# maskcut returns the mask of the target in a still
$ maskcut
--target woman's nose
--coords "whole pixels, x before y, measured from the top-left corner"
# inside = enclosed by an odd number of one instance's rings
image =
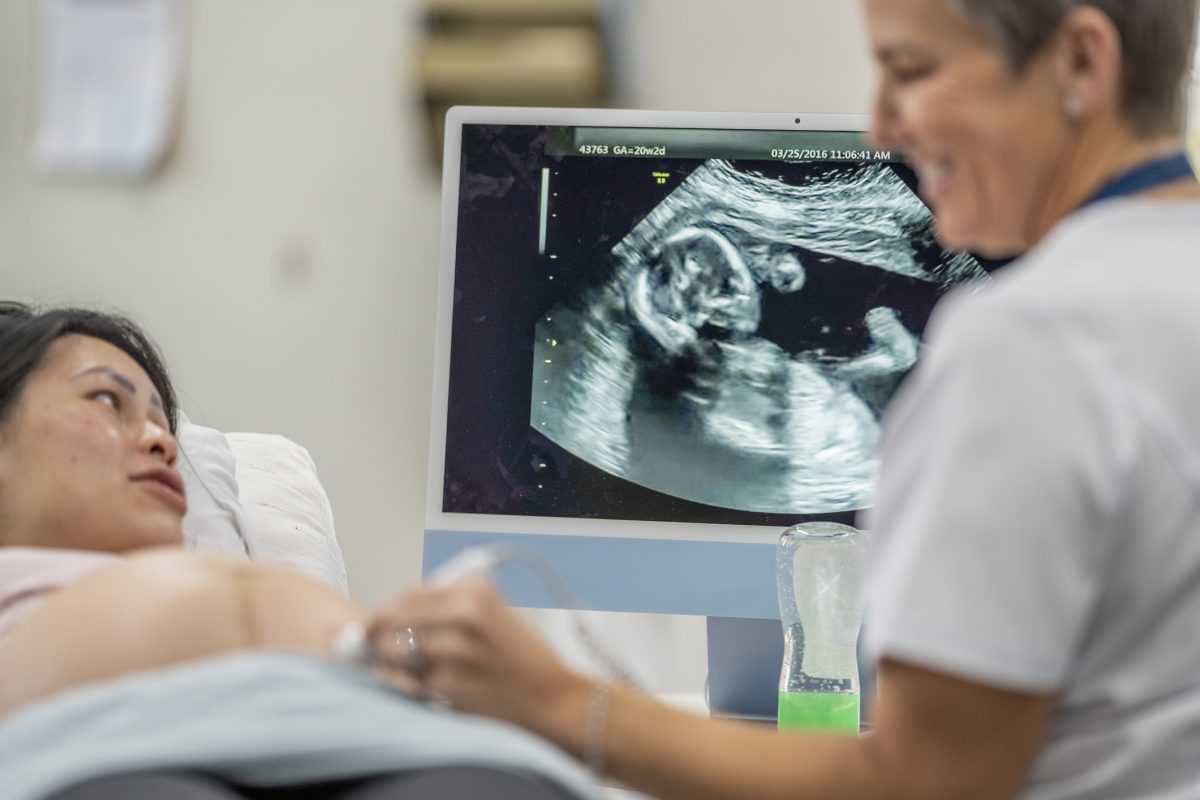
[[[178,456],[178,445],[177,441],[168,428],[151,419],[147,419],[142,433],[141,446],[144,451],[152,455],[160,457],[167,466],[173,466]]]
[[[884,88],[880,88],[876,94],[872,109],[867,139],[869,146],[873,149],[891,149],[897,146],[897,142],[899,138],[899,120],[894,101]]]

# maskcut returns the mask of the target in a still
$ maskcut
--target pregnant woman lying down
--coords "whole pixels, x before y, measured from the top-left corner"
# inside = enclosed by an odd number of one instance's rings
[[[367,622],[368,614],[334,588],[284,569],[183,550],[181,524],[187,502],[176,464],[179,453],[174,435],[175,399],[160,357],[145,337],[127,320],[74,308],[36,314],[20,304],[0,304],[0,724],[61,693],[113,679],[244,651],[269,650],[329,657],[334,634],[349,622]],[[331,790],[321,797],[422,797],[421,792],[383,791],[376,779],[366,788],[378,794],[343,794]],[[525,779],[513,796],[562,797],[546,784]],[[398,669],[379,676],[403,690],[416,685]],[[492,796],[511,774],[486,777],[488,796]],[[137,797],[136,777],[124,776],[131,783],[113,794]],[[167,780],[203,781],[195,775],[167,775]],[[212,797],[254,796],[213,793]]]

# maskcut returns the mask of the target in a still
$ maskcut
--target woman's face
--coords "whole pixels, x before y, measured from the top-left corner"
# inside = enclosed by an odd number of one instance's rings
[[[918,172],[921,194],[934,211],[940,244],[951,249],[969,249],[990,256],[1012,255],[1029,248],[1055,222],[1055,191],[1070,133],[1050,55],[1035,58],[1018,76],[1008,68],[1001,53],[980,33],[948,9],[946,0],[865,0],[867,24],[881,75],[871,129],[876,145],[903,151]]]
[[[0,540],[3,544],[122,552],[142,547],[181,544],[181,519],[186,509],[182,480],[174,467],[178,451],[159,396],[148,376],[129,355],[107,342],[82,335],[66,335],[52,344],[41,367],[30,376],[15,407],[0,430]]]

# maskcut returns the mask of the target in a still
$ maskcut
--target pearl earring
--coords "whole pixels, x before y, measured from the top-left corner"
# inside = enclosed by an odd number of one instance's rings
[[[1069,91],[1063,95],[1063,108],[1067,115],[1073,118],[1079,117],[1083,111],[1083,99],[1077,92]]]

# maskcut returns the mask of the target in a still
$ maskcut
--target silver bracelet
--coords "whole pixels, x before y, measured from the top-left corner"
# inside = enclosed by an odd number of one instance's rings
[[[612,681],[603,681],[595,685],[590,693],[583,750],[584,761],[597,777],[604,777],[606,773],[606,743],[608,728],[608,720],[612,703]]]

